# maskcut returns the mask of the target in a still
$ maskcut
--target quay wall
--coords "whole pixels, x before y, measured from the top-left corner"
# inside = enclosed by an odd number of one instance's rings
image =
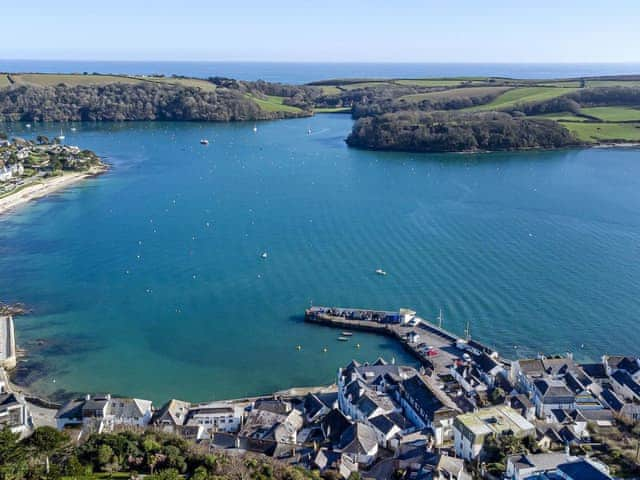
[[[400,342],[403,348],[413,356],[423,365],[433,369],[433,364],[405,341],[399,330],[390,324],[381,324],[377,322],[369,321],[347,319],[340,317],[336,317],[324,314],[311,314],[305,313],[305,321],[335,328],[341,328],[385,335],[393,338]]]
[[[16,351],[15,333],[13,317],[10,315],[8,316],[0,317],[0,366],[7,370],[15,368],[17,364]]]

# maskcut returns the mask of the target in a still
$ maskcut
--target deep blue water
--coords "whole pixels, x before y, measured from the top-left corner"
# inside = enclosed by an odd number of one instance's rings
[[[637,353],[640,333],[637,322],[640,301],[640,150],[602,149],[471,155],[418,155],[361,151],[347,148],[343,140],[352,125],[347,115],[320,115],[313,118],[259,123],[255,134],[251,124],[164,123],[80,124],[76,134],[66,129],[67,142],[93,149],[114,165],[110,173],[0,218],[0,299],[24,302],[34,309],[33,315],[17,319],[18,342],[29,351],[28,362],[43,375],[34,385],[41,391],[111,391],[162,400],[172,396],[194,400],[230,397],[287,387],[332,382],[337,367],[354,357],[364,361],[381,355],[411,361],[386,339],[357,334],[351,342],[336,342],[337,331],[303,324],[300,317],[309,303],[394,309],[407,305],[429,319],[442,307],[447,327],[460,334],[469,320],[473,336],[496,346],[506,357],[573,351],[580,360],[614,352]],[[59,132],[53,123],[29,134]],[[387,277],[374,275],[375,268],[385,268]],[[212,142],[206,148],[198,144],[203,136]],[[20,125],[12,133],[29,136]]]
[[[623,74],[640,74],[640,63],[579,64],[539,63],[530,64],[488,63],[320,63],[242,62],[147,62],[60,60],[0,60],[0,71],[13,72],[79,73],[84,72],[132,74],[148,74],[182,75],[206,78],[212,76],[222,76],[245,80],[254,80],[261,79],[274,82],[301,83],[334,78],[409,78],[432,77],[489,76],[538,79]]]

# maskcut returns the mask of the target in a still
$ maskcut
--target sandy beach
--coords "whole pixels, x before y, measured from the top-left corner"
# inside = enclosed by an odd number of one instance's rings
[[[33,200],[41,198],[55,192],[66,188],[87,178],[95,176],[105,172],[109,168],[105,165],[101,165],[82,172],[66,172],[62,175],[45,179],[40,182],[28,186],[16,192],[0,198],[0,216]]]

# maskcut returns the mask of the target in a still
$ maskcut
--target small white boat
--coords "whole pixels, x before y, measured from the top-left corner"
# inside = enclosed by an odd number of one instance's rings
[[[310,134],[311,136],[312,132],[311,128],[309,128],[307,133],[308,133],[309,136]]]
[[[348,341],[349,339],[348,337],[340,336],[338,337],[338,341]]]
[[[200,144],[204,145],[208,145],[209,143],[210,142],[206,139],[200,139]]]
[[[71,130],[72,132],[76,132],[77,128],[76,130],[76,127],[72,127]]]
[[[26,128],[31,128],[31,124],[26,124]]]
[[[257,125],[254,125],[253,130],[253,132],[257,132],[258,128],[257,129]]]
[[[386,276],[387,274],[387,272],[382,269],[376,269],[375,272],[377,275]]]
[[[61,128],[60,135],[56,138],[60,141],[64,140],[65,138],[64,134],[62,129]]]
[[[267,252],[263,252],[261,255],[262,260],[263,259],[267,259],[268,257],[268,256]]]
[[[343,331],[342,333],[341,331],[341,336],[347,337],[351,337],[353,334],[354,333],[350,332]]]

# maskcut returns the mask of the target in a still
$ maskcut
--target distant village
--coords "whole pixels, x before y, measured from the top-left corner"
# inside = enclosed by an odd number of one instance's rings
[[[82,150],[76,146],[63,145],[64,134],[52,139],[45,136],[38,136],[36,142],[17,137],[9,140],[6,135],[0,132],[0,196],[7,194],[66,170],[77,171],[84,171],[101,163],[99,159],[92,151]]]
[[[305,469],[334,472],[341,478],[390,478],[423,479],[598,480],[636,476],[640,446],[640,363],[639,357],[606,355],[597,363],[577,364],[571,354],[506,361],[494,350],[469,338],[456,337],[405,308],[397,313],[315,307],[306,312],[307,320],[347,330],[343,334],[378,328],[395,337],[419,359],[419,366],[397,365],[393,359],[378,358],[370,363],[351,362],[337,368],[335,384],[324,388],[295,389],[264,397],[196,404],[174,398],[156,408],[149,400],[89,394],[60,406],[53,417],[56,428],[67,431],[80,444],[93,433],[148,429],[173,433],[214,450],[260,453]],[[11,389],[0,370],[0,424],[27,437],[38,422],[30,409],[39,408]]]

